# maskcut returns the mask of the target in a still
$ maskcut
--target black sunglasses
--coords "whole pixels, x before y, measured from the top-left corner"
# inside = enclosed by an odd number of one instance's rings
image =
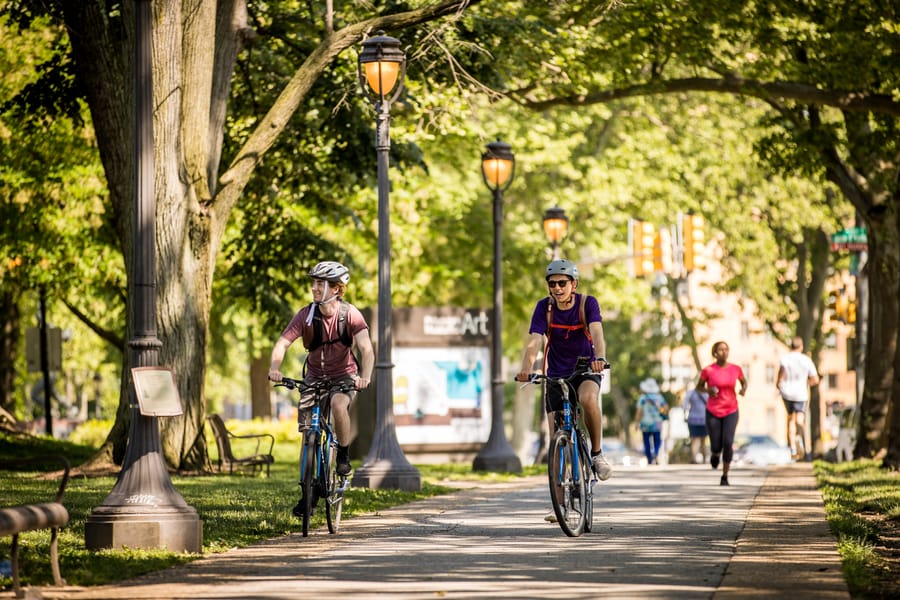
[[[547,283],[549,288],[559,287],[562,288],[569,284],[570,280],[566,279],[562,280],[548,280]]]

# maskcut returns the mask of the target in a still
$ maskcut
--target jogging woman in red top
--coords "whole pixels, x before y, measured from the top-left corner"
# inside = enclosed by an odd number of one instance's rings
[[[723,341],[717,341],[712,348],[712,355],[716,360],[701,371],[696,391],[710,395],[707,402],[706,423],[710,439],[711,454],[710,463],[713,469],[717,469],[722,454],[723,472],[719,485],[729,485],[728,474],[733,456],[733,445],[738,419],[738,403],[735,387],[740,382],[739,393],[742,397],[746,393],[747,382],[740,366],[727,362],[729,351],[728,344]]]

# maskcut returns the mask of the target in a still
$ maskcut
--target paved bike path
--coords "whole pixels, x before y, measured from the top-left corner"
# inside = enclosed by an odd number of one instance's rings
[[[825,525],[824,510],[807,463],[771,469],[734,468],[729,488],[717,485],[720,473],[703,466],[685,465],[615,470],[613,478],[600,486],[595,508],[594,531],[579,538],[567,538],[556,525],[541,520],[549,508],[545,478],[535,477],[509,484],[490,484],[344,521],[341,534],[332,537],[323,527],[306,538],[296,534],[204,558],[183,566],[107,586],[91,588],[41,588],[44,598],[74,599],[121,598],[286,598],[410,600],[441,598],[713,598],[717,600],[751,597],[849,598],[834,541]]]

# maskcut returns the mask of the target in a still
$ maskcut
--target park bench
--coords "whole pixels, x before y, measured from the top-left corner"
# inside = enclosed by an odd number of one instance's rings
[[[56,586],[64,586],[65,582],[61,577],[58,560],[58,530],[69,522],[69,513],[61,501],[69,478],[70,465],[68,460],[61,456],[48,456],[28,459],[4,461],[3,468],[8,468],[14,466],[57,461],[64,465],[64,472],[54,501],[10,507],[0,507],[0,536],[12,535],[11,560],[13,587],[16,599],[25,596],[20,586],[18,568],[18,537],[20,533],[49,528],[51,532],[50,556],[51,568]]]
[[[214,435],[218,451],[218,469],[220,473],[226,465],[231,475],[235,468],[252,467],[254,472],[264,466],[266,470],[266,475],[269,476],[270,466],[274,461],[272,451],[274,444],[274,437],[270,434],[257,434],[237,435],[228,431],[221,416],[217,414],[213,414],[207,417]],[[256,440],[256,449],[252,455],[241,457],[234,456],[232,445],[232,440],[242,440],[240,439]],[[261,445],[264,449],[263,442],[267,437],[269,441],[268,450],[261,452]]]

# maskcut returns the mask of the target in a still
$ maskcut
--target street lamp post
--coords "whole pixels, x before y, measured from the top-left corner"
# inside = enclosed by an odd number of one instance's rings
[[[133,384],[128,391],[131,410],[128,448],[116,484],[102,504],[94,509],[85,522],[85,544],[88,549],[121,548],[147,549],[158,548],[176,552],[200,552],[202,548],[202,524],[195,509],[188,505],[172,484],[162,452],[157,417],[141,414]],[[132,367],[158,367],[158,352],[163,343],[157,338],[156,319],[155,202],[153,180],[152,83],[151,36],[151,0],[140,0],[135,3],[135,196],[133,270],[134,279],[131,317],[130,362]]]
[[[391,258],[389,196],[389,180],[388,176],[390,141],[389,132],[390,106],[402,91],[406,67],[406,58],[398,40],[380,33],[362,43],[363,49],[358,58],[358,77],[363,93],[373,102],[376,112],[375,144],[377,153],[378,217],[378,264],[377,353],[375,369],[376,401],[376,421],[372,445],[361,467],[357,469],[352,480],[354,487],[385,488],[413,491],[421,489],[421,478],[418,470],[409,463],[399,445],[393,418],[392,343],[392,303],[390,273]]]
[[[552,256],[553,260],[560,259],[560,243],[567,233],[568,225],[568,220],[564,210],[558,207],[547,208],[543,217],[543,227],[546,235],[551,244]]]
[[[558,207],[553,207],[545,210],[543,217],[543,227],[546,236],[551,245],[551,251],[552,261],[561,258],[560,244],[566,235],[568,228],[568,220],[564,210]],[[548,448],[549,428],[546,411],[540,410],[540,441],[536,461],[538,463],[546,461],[546,453]]]
[[[503,409],[504,405],[504,381],[502,375],[502,323],[503,301],[502,272],[502,224],[503,218],[502,195],[512,182],[514,174],[515,160],[510,145],[498,140],[488,144],[482,156],[482,174],[487,187],[492,190],[493,198],[494,249],[493,254],[493,299],[491,369],[492,383],[492,415],[491,428],[488,440],[473,460],[473,470],[485,471],[522,472],[521,463],[508,441],[505,433]]]

